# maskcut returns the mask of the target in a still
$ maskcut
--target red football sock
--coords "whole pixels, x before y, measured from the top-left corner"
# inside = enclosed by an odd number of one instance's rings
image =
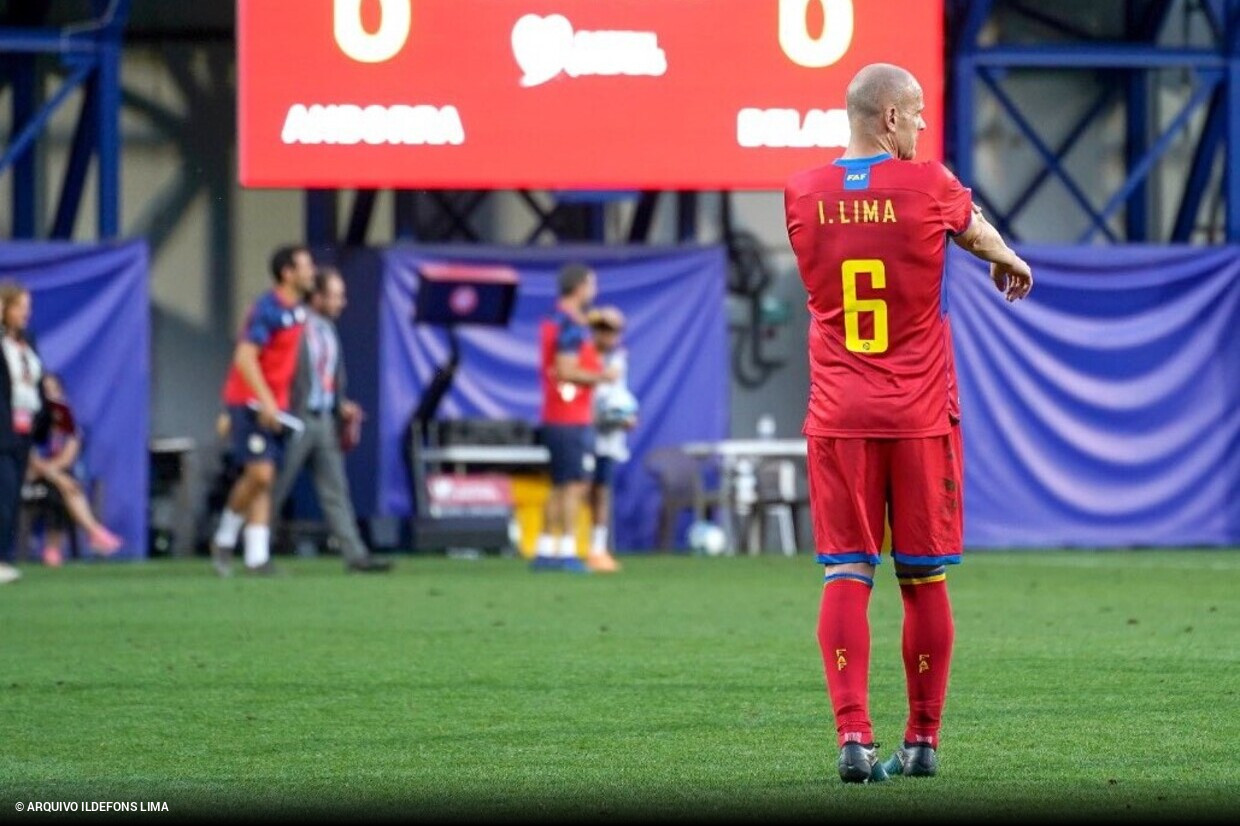
[[[818,626],[818,638],[823,659],[826,682],[834,713],[840,747],[850,741],[868,744],[873,742],[872,726],[868,710],[868,675],[870,651],[870,630],[868,620],[868,607],[873,580],[862,575],[845,574],[828,577],[823,589]]]
[[[947,691],[949,670],[954,636],[954,626],[944,573],[940,569],[913,577],[899,576],[900,587],[904,609],[903,638],[902,646],[909,702],[909,716],[904,737],[908,743],[926,743],[937,750],[943,708]]]

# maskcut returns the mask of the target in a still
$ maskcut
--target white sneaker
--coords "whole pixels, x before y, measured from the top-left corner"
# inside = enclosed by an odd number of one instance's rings
[[[0,584],[5,584],[13,582],[21,578],[21,572],[15,567],[4,563],[0,563]]]

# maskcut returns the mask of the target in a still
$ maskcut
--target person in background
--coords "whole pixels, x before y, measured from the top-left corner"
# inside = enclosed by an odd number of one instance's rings
[[[598,383],[614,380],[617,375],[615,369],[602,367],[590,335],[586,314],[597,293],[596,275],[592,269],[582,263],[571,263],[562,267],[558,275],[558,301],[553,315],[541,323],[541,356],[543,399],[540,436],[550,455],[551,488],[544,511],[543,531],[537,540],[535,556],[531,563],[531,570],[590,572],[578,555],[575,531],[580,507],[594,469],[592,389]]]
[[[229,416],[229,427],[235,462],[243,469],[231,489],[210,545],[213,565],[219,576],[231,576],[233,551],[244,526],[244,565],[246,572],[263,575],[279,573],[270,560],[270,526],[271,490],[285,445],[291,388],[307,314],[303,301],[312,289],[315,272],[313,258],[307,247],[296,245],[277,248],[269,264],[274,287],[256,300],[247,315],[222,394]]]
[[[14,281],[0,281],[0,340],[6,369],[0,370],[0,583],[13,582],[21,576],[19,570],[11,564],[15,557],[15,542],[22,487],[32,446],[46,437],[48,422],[41,385],[42,365],[29,325],[32,309],[31,295],[26,287]]]
[[[593,525],[586,565],[592,572],[607,573],[619,572],[620,567],[611,552],[610,532],[615,466],[630,459],[626,434],[636,425],[637,403],[627,385],[628,355],[621,342],[625,321],[623,313],[616,307],[608,306],[591,310],[588,317],[595,345],[604,368],[614,371],[615,379],[595,384],[593,397],[595,437],[595,467],[589,493]]]
[[[64,510],[71,519],[85,530],[90,549],[107,557],[122,548],[122,540],[102,524],[94,515],[81,486],[82,474],[81,435],[58,374],[47,372],[42,377],[44,396],[49,414],[49,427],[46,441],[33,447],[26,477],[27,482],[45,481],[55,511]],[[44,564],[55,567],[62,565],[64,532],[67,526],[62,524],[48,524],[45,528],[42,556]]]
[[[347,304],[345,281],[336,268],[324,267],[316,273],[303,340],[291,393],[291,411],[304,422],[305,431],[288,446],[272,494],[272,511],[279,513],[303,467],[309,462],[319,504],[332,536],[339,545],[347,571],[384,572],[391,568],[390,561],[373,557],[360,536],[345,473],[342,440],[350,430],[358,428],[363,414],[359,406],[345,396],[345,366],[336,321]]]

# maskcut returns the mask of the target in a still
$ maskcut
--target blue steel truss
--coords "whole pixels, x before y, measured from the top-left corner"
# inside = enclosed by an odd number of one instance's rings
[[[1000,227],[1016,238],[1014,223],[1042,187],[1053,181],[1064,187],[1088,222],[1078,241],[1187,241],[1212,185],[1212,171],[1221,152],[1225,164],[1219,189],[1224,205],[1225,240],[1240,241],[1240,160],[1225,147],[1240,146],[1240,0],[1190,0],[1208,22],[1214,41],[1205,47],[1164,47],[1157,42],[1173,0],[1124,1],[1126,20],[1124,39],[1103,41],[1076,30],[1031,0],[949,0],[949,152],[958,173],[973,184],[977,196]],[[0,178],[10,176],[13,236],[67,238],[73,233],[91,160],[98,162],[98,236],[109,239],[119,233],[120,210],[119,65],[122,38],[131,0],[91,0],[95,19],[63,28],[34,25],[0,26],[0,83],[11,87],[11,128],[0,152]],[[974,174],[974,115],[982,89],[992,96],[1045,163],[1010,204],[997,204]],[[1103,72],[1114,79],[1065,135],[1051,140],[1003,88],[1006,72],[1025,68]],[[1128,125],[1125,181],[1099,204],[1091,199],[1063,161],[1089,127],[1119,99],[1123,102]],[[393,221],[399,237],[476,239],[470,220],[488,192],[396,192]],[[80,88],[83,92],[69,159],[52,216],[44,217],[38,198],[37,140],[51,118]],[[600,239],[606,198],[577,203],[554,194],[518,193],[538,221],[528,243],[544,238]],[[1164,159],[1168,146],[1198,119],[1192,162],[1185,171],[1170,238],[1156,238],[1149,219],[1147,183],[1151,172]],[[337,193],[320,191],[307,196],[307,236],[312,240],[355,241],[364,237],[374,209],[374,192],[357,192],[345,231],[334,227]],[[1075,42],[982,45],[978,37],[1000,3],[1076,38]],[[1180,68],[1193,74],[1197,86],[1182,110],[1156,135],[1148,130],[1155,69]],[[637,202],[630,240],[643,240],[661,192],[623,193]],[[696,223],[695,193],[674,193],[680,238],[692,238]],[[40,57],[58,58],[58,87],[44,100]],[[1123,232],[1111,225],[1122,209]],[[40,11],[23,15],[37,20]]]
[[[121,103],[120,66],[122,35],[130,12],[130,0],[92,0],[94,20],[60,28],[36,25],[0,26],[0,83],[11,86],[12,124],[6,144],[0,147],[0,179],[11,173],[12,235],[16,238],[69,238],[73,232],[92,155],[97,159],[98,235],[102,240],[117,237],[120,227],[120,146],[119,115]],[[38,195],[38,142],[48,122],[80,87],[84,93],[54,215],[44,230]],[[63,73],[58,88],[46,100],[42,99],[44,75],[38,59],[43,56],[55,56]],[[36,20],[47,10],[44,4],[34,3],[25,17]]]
[[[997,6],[996,0],[951,0],[948,7],[951,56],[948,66],[950,107],[949,155],[959,176],[972,184],[976,196],[1002,231],[1019,240],[1014,222],[1042,186],[1057,179],[1088,219],[1088,226],[1075,241],[1090,242],[1100,234],[1111,242],[1189,241],[1211,182],[1211,172],[1220,151],[1225,159],[1220,191],[1225,205],[1224,234],[1228,242],[1240,242],[1240,158],[1225,148],[1240,146],[1240,0],[1197,0],[1194,8],[1204,15],[1214,43],[1203,47],[1171,47],[1157,44],[1172,4],[1171,0],[1128,1],[1112,6],[1125,15],[1123,40],[1097,40],[1058,19],[1035,3],[1005,0],[1005,10],[1023,14],[1078,41],[1037,44],[981,44],[978,39]],[[1101,73],[1112,80],[1067,134],[1053,143],[1019,107],[1002,85],[1006,73],[1018,69],[1073,70]],[[979,89],[986,88],[1045,164],[1010,204],[998,204],[974,173],[975,119]],[[1064,159],[1091,124],[1120,98],[1126,113],[1126,175],[1123,183],[1097,206],[1064,164]],[[1149,219],[1147,184],[1152,170],[1164,159],[1168,149],[1203,108],[1205,115],[1196,137],[1191,164],[1186,172],[1170,237],[1158,237]],[[1181,69],[1194,75],[1195,87],[1186,104],[1158,134],[1150,135],[1150,101],[1157,69]],[[1122,209],[1124,232],[1118,233],[1109,225]]]
[[[696,192],[629,191],[435,190],[394,190],[393,207],[394,237],[398,240],[483,242],[487,240],[472,222],[476,212],[492,198],[510,192],[536,222],[522,244],[534,245],[546,239],[567,242],[581,241],[604,243],[607,208],[621,201],[632,201],[635,206],[626,241],[649,241],[654,213],[660,203],[674,200],[677,240],[686,241],[696,238],[699,218],[699,200]],[[305,222],[307,242],[319,245],[363,245],[375,212],[376,190],[356,190],[344,230],[340,224],[340,190],[320,189],[305,191]]]

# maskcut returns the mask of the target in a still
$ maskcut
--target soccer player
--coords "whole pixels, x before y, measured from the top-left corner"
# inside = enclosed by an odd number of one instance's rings
[[[277,573],[270,559],[270,526],[271,492],[287,432],[280,419],[290,408],[290,393],[306,318],[305,300],[314,285],[315,267],[310,251],[301,245],[277,248],[269,263],[275,287],[258,298],[248,313],[223,390],[223,401],[227,408],[234,458],[243,471],[232,487],[211,544],[213,564],[219,576],[231,576],[233,552],[244,525],[244,569],[259,574]]]
[[[933,776],[955,631],[944,571],[961,560],[963,472],[959,406],[949,324],[941,298],[947,238],[989,264],[991,279],[1009,302],[1026,297],[1032,286],[1032,272],[973,205],[970,191],[939,162],[913,162],[919,131],[925,128],[922,89],[910,72],[890,64],[871,64],[860,69],[846,89],[851,141],[839,160],[792,175],[784,189],[788,234],[808,296],[810,388],[806,421],[811,506],[818,562],[826,566],[817,631],[840,750],[837,769],[843,782],[876,781],[895,774]],[[870,639],[868,604],[883,541],[885,516],[890,522],[894,566],[903,601],[902,648],[910,710],[901,747],[880,764],[868,707]]]
[[[587,491],[594,470],[592,390],[595,385],[618,378],[616,369],[603,367],[590,335],[587,312],[597,293],[596,275],[592,269],[580,263],[569,263],[558,274],[558,301],[553,315],[541,324],[541,345],[543,399],[540,436],[550,455],[551,489],[545,506],[543,531],[537,540],[535,557],[530,564],[533,570],[591,571],[578,555],[575,531],[581,503]]]

